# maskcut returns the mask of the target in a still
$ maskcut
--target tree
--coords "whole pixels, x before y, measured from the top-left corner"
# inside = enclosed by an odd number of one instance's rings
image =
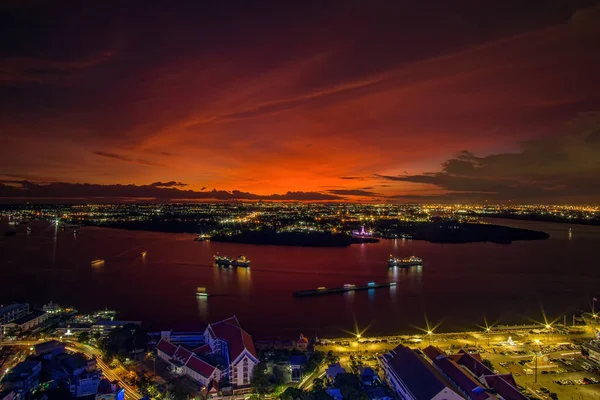
[[[147,333],[139,326],[135,324],[128,324],[120,328],[113,330],[107,337],[103,339],[100,346],[105,353],[107,358],[111,358],[116,355],[122,360],[135,350],[141,349],[145,349],[147,345],[148,339]]]
[[[272,373],[269,379],[270,382],[274,385],[280,385],[284,383],[284,376],[282,371],[276,366],[274,366],[273,369]]]
[[[78,342],[88,342],[90,338],[90,335],[88,331],[84,331],[80,332],[77,338]]]
[[[482,359],[482,363],[491,370],[493,371],[494,369],[493,363],[488,359]]]
[[[255,393],[262,395],[267,393],[269,388],[269,377],[266,371],[266,366],[264,362],[261,362],[254,367],[251,381],[251,385]]]
[[[304,394],[303,390],[293,387],[288,387],[280,396],[280,400],[298,400],[302,398]]]
[[[328,351],[326,356],[326,360],[328,364],[332,364],[338,362],[339,360],[339,356],[338,356],[330,350],[331,351]]]
[[[367,400],[368,396],[361,388],[359,379],[356,375],[349,373],[342,373],[335,376],[334,386],[338,387],[342,395],[345,400]]]

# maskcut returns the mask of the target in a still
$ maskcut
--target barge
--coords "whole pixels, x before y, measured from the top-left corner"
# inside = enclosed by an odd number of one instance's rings
[[[297,291],[292,294],[297,297],[315,296],[338,293],[350,292],[355,291],[377,289],[395,287],[397,282],[378,283],[372,282],[367,283],[369,284],[363,285],[345,284],[344,286],[340,287],[329,288],[325,287],[319,287],[315,289]]]

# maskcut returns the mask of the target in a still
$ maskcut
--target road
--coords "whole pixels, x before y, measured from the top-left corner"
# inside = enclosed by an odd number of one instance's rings
[[[102,359],[100,350],[92,346],[68,340],[69,341],[62,340],[66,345],[66,350],[73,352],[78,352],[86,354],[89,358],[96,357],[97,365],[101,370],[104,376],[111,381],[118,381],[120,386],[124,389],[126,400],[139,400],[142,396],[135,387],[130,385],[114,372]],[[45,340],[33,341],[4,341],[0,344],[3,346],[31,346],[52,339],[43,339]]]

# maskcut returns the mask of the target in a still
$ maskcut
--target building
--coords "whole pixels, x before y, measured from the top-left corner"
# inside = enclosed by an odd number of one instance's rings
[[[373,384],[377,383],[378,379],[377,375],[374,370],[370,367],[360,367],[359,370],[359,375],[361,383],[364,386],[372,386]]]
[[[4,377],[0,383],[0,384],[4,390],[12,390],[17,393],[17,398],[21,399],[25,399],[29,397],[31,392],[37,389],[39,385],[39,377],[41,370],[41,363],[38,361],[23,361],[10,370]]]
[[[339,362],[337,363],[330,364],[326,370],[326,376],[329,382],[333,382],[338,374],[341,374],[346,373],[346,370],[341,366]]]
[[[419,354],[407,347],[400,345],[388,353],[378,357],[379,363],[382,370],[384,372],[385,380],[400,399],[407,400],[463,400],[463,397],[458,394],[451,388],[451,384],[445,379]]]
[[[20,332],[24,332],[34,328],[42,323],[48,319],[49,314],[44,311],[38,310],[32,311],[32,312],[10,322],[4,324],[2,327],[5,332],[12,332],[16,333]]]
[[[169,364],[173,372],[187,376],[199,383],[204,387],[208,387],[211,382],[220,380],[224,373],[221,369],[214,366],[201,359],[198,355],[205,355],[204,351],[197,354],[181,346],[176,346],[162,338],[156,346],[157,356]]]
[[[455,389],[461,393],[465,398],[473,400],[495,400],[499,399],[510,400],[527,400],[527,397],[520,392],[516,386],[516,382],[511,374],[496,374],[483,363],[479,354],[471,354],[461,349],[458,353],[454,354],[448,355],[440,349],[434,346],[429,346],[423,350],[426,360],[432,364],[438,371],[451,381]]]
[[[101,375],[98,371],[93,373],[86,373],[81,375],[76,378],[71,380],[70,390],[73,397],[82,397],[89,396],[97,394],[99,385],[101,381]]]
[[[306,355],[293,355],[289,357],[289,362],[291,370],[291,382],[298,382],[302,380],[304,370],[304,366],[308,360]]]
[[[190,348],[194,348],[199,346],[205,343],[204,332],[183,332],[165,331],[161,331],[161,339],[164,339],[172,344],[185,346]]]
[[[225,376],[234,387],[243,387],[249,385],[254,367],[259,362],[252,338],[246,331],[242,329],[235,316],[219,322],[209,324],[202,335],[201,341],[197,332],[186,335],[180,333],[176,334],[169,331],[163,332],[162,336],[156,347],[157,355],[171,365],[171,369],[177,373],[183,374],[188,376],[206,387],[213,381],[218,381]],[[192,349],[188,349],[182,345],[177,345],[165,338],[173,338],[187,344],[200,344]]]
[[[125,394],[124,389],[120,387],[117,381],[112,382],[106,379],[102,379],[99,384],[97,392],[95,396],[95,400],[125,400]]]
[[[43,355],[46,360],[54,356],[65,353],[65,343],[55,340],[45,342],[34,345],[34,351],[36,356]]]
[[[298,339],[297,339],[295,343],[295,347],[300,350],[306,351],[308,348],[309,344],[309,340],[302,334],[301,333]]]
[[[141,326],[141,321],[130,321],[108,320],[100,320],[92,324],[91,331],[93,333],[98,333],[102,336],[106,336],[112,331],[118,328],[122,328],[123,326],[131,324]]]
[[[63,310],[62,309],[58,304],[51,301],[50,302],[42,307],[42,310],[47,312],[50,314],[56,314],[61,312]]]
[[[7,391],[2,390],[1,392],[0,390],[0,400],[18,400],[16,391],[10,390],[5,390]]]
[[[252,338],[246,331],[242,329],[237,318],[234,316],[225,320],[213,324],[209,324],[205,331],[205,338],[206,342],[210,347],[212,354],[217,354],[225,359],[226,368],[225,373],[232,385],[238,387],[249,386],[254,367],[259,363],[258,356]]]
[[[29,304],[25,303],[17,303],[6,306],[0,308],[0,325],[3,325],[7,323],[22,317],[29,313]]]

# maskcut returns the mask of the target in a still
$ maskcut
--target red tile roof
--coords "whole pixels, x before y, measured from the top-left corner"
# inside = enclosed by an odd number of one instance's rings
[[[232,362],[246,350],[253,356],[258,359],[257,353],[251,336],[244,330],[240,327],[237,319],[234,315],[234,317],[209,325],[209,328],[216,337],[223,340],[228,343],[230,363]]]
[[[204,344],[192,350],[193,353],[198,355],[202,355],[210,353],[212,350],[209,344]]]
[[[188,361],[191,356],[193,355],[192,352],[186,349],[181,346],[179,346],[176,351],[173,357],[178,359],[184,364]]]
[[[209,378],[215,370],[216,368],[207,363],[199,358],[195,356],[191,356],[185,365],[192,370],[207,378]]]
[[[157,349],[165,353],[170,357],[173,357],[178,347],[174,345],[167,341],[163,339],[162,338],[156,346]]]
[[[486,392],[484,387],[473,377],[466,371],[462,369],[459,365],[439,349],[433,346],[429,346],[422,351],[442,373],[464,392],[468,394],[473,400],[478,400],[497,399],[497,397]]]

